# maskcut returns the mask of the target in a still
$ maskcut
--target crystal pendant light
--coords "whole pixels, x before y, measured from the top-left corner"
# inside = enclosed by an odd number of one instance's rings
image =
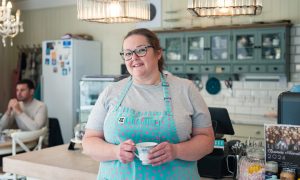
[[[16,11],[16,15],[13,15],[11,14],[12,6],[11,2],[9,0],[6,4],[6,0],[2,0],[2,3],[0,7],[0,34],[2,37],[2,41],[4,48],[6,45],[6,38],[10,38],[11,40],[11,46],[13,46],[12,38],[14,38],[19,32],[23,32],[23,23],[24,22],[20,21],[20,10],[18,10]]]
[[[78,19],[87,21],[105,23],[126,23],[130,22],[149,21],[150,19],[150,3],[146,0],[77,0]]]

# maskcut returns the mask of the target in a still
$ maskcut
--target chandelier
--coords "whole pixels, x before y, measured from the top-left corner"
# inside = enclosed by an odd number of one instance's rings
[[[262,0],[188,0],[188,7],[187,9],[191,15],[199,17],[209,17],[228,16],[251,15],[257,15],[261,14],[262,10]]]
[[[85,21],[105,23],[124,23],[133,22],[146,21],[150,20],[150,3],[146,0],[77,0],[77,4],[78,18]]]
[[[20,10],[18,10],[16,11],[16,15],[11,15],[12,5],[10,1],[9,0],[6,4],[6,0],[2,0],[2,4],[0,7],[0,34],[2,37],[2,41],[4,48],[6,45],[6,38],[10,38],[11,40],[11,46],[13,46],[12,38],[13,38],[20,32],[18,31],[23,32],[23,22],[20,21]]]

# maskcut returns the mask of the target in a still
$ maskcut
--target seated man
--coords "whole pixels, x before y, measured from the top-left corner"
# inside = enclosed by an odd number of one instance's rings
[[[38,130],[47,125],[48,118],[47,115],[47,108],[44,103],[33,98],[35,88],[33,82],[27,79],[25,79],[18,82],[16,88],[16,98],[14,98],[9,101],[7,109],[0,121],[0,132],[5,129],[20,129],[24,131]]]

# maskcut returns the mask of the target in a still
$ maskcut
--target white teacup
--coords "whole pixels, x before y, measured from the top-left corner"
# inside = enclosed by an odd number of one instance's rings
[[[150,150],[155,147],[158,143],[154,142],[144,142],[136,144],[136,149],[137,147],[138,154],[134,153],[142,162],[143,165],[149,165],[148,161],[148,157],[147,157],[149,153]]]

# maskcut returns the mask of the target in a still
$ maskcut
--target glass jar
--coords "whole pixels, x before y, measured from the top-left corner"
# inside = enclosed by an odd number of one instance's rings
[[[278,163],[274,161],[268,161],[267,163],[266,161],[265,168],[265,178],[266,180],[274,178],[272,179],[274,179],[275,176],[277,180],[278,167]]]
[[[74,132],[75,136],[74,141],[80,143],[83,137],[84,136],[86,123],[78,123],[74,128]]]
[[[295,178],[295,169],[287,168],[283,168],[280,174],[280,180],[294,180]]]
[[[246,149],[247,155],[248,156],[243,156],[240,160],[238,166],[238,179],[245,180],[243,179],[252,180],[264,180],[265,169],[264,156],[264,148],[262,147],[250,147]]]

